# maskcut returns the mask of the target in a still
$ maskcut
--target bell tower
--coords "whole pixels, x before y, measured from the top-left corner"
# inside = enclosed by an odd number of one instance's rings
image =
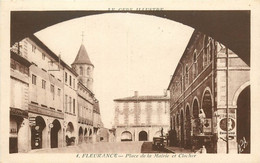
[[[90,90],[93,92],[93,74],[94,66],[91,62],[89,58],[88,54],[84,45],[82,43],[79,49],[78,53],[73,63],[72,64],[72,68],[76,71],[79,76],[78,77],[79,82],[80,82]]]

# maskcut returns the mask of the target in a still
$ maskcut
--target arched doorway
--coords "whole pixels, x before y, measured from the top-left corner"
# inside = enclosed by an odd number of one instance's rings
[[[251,144],[250,135],[250,120],[251,122],[250,115],[251,110],[250,101],[250,86],[248,86],[239,94],[237,102],[237,141],[240,148],[238,149],[240,149],[239,153],[250,153],[250,142]]]
[[[67,126],[66,133],[66,142],[67,146],[72,145],[74,145],[75,141],[74,131],[74,127],[72,123],[73,122],[69,122]]]
[[[147,141],[148,140],[148,136],[146,131],[142,131],[140,132],[139,133],[139,141]]]
[[[44,141],[43,134],[43,130],[45,129],[46,125],[45,121],[44,120],[41,116],[38,116],[35,118],[36,124],[35,126],[32,126],[31,131],[31,148],[34,149],[39,149],[43,147],[43,139]]]
[[[51,148],[57,148],[59,143],[59,139],[61,139],[61,126],[60,122],[56,119],[55,119],[52,124],[53,126],[51,129]]]
[[[84,135],[84,141],[87,142],[87,136],[88,138],[87,132],[87,128],[85,128]]]
[[[78,137],[79,135],[79,141],[78,139],[79,142],[77,143],[82,143],[83,141],[83,130],[81,126],[79,129]]]
[[[132,141],[132,134],[128,131],[124,131],[123,133],[122,131],[121,137],[121,141]]]
[[[201,128],[202,134],[206,136],[207,135],[212,135],[212,117],[213,113],[212,106],[212,98],[211,94],[209,90],[205,90],[202,100],[201,106],[202,112],[201,109],[199,115],[201,123]],[[201,141],[200,144],[202,144],[206,147],[207,151],[207,153],[214,153],[214,147],[216,142],[212,141],[212,138],[208,137],[201,137],[204,138],[199,141]],[[204,114],[202,117],[201,114]],[[205,118],[202,118],[203,117]]]
[[[181,129],[181,145],[180,143],[181,147],[184,147],[184,114],[182,109],[181,111],[180,123]]]
[[[193,125],[192,131],[193,129],[193,134],[195,135],[199,134],[199,118],[198,120],[199,116],[199,107],[197,99],[195,99],[193,103],[193,107],[192,111],[193,109],[192,113],[193,117],[193,122],[192,127]]]
[[[206,90],[203,97],[202,102],[202,108],[205,114],[206,118],[207,118],[211,119],[212,117],[212,101],[210,92],[207,90]]]
[[[186,130],[186,148],[190,148],[191,146],[191,122],[190,109],[188,105],[186,108],[186,115],[185,117],[186,121],[185,125],[186,123],[186,128],[185,126]]]

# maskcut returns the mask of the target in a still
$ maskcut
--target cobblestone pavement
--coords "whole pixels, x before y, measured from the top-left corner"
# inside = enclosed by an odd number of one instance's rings
[[[90,144],[85,144],[85,143],[75,146],[71,146],[59,148],[46,149],[32,150],[28,153],[141,153],[141,147],[143,143],[144,142],[100,142],[96,143]]]

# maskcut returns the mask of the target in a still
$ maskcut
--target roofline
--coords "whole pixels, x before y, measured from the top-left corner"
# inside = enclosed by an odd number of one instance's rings
[[[178,66],[179,68],[179,63],[183,63],[181,62],[184,56],[184,54],[186,54],[188,50],[188,47],[190,47],[195,38],[195,36],[199,31],[195,29],[192,34],[190,39],[182,55],[182,56],[179,61],[177,66],[176,67],[171,79],[169,84],[167,90],[170,90],[170,87],[172,83],[173,79],[177,72],[176,73]]]
[[[93,66],[94,69],[96,67],[91,63],[92,64],[86,63],[74,63],[74,62],[70,65],[72,66],[73,65],[80,64],[85,65],[85,64]]]
[[[94,96],[94,93],[85,86],[84,84],[79,81],[78,80],[78,84],[82,85],[86,90]]]
[[[11,58],[25,66],[29,68],[32,63],[28,61],[28,60],[16,53],[12,51],[10,51],[11,55]]]
[[[55,61],[59,61],[59,57],[51,50],[47,47],[48,46],[44,44],[39,38],[34,35],[31,35],[27,37],[32,40],[34,43],[48,53],[48,55],[50,55]],[[66,68],[72,73],[76,76],[78,76],[78,74],[67,64],[61,59],[60,58],[61,65]]]
[[[151,99],[153,98],[148,99],[144,99],[140,98],[140,100],[138,97],[134,99],[124,99],[127,98],[131,98],[133,97],[128,97],[115,99],[112,101],[166,101],[170,99],[168,96],[159,96],[163,98],[158,99]]]

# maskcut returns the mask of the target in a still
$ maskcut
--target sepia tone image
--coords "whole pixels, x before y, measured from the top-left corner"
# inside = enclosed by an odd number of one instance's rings
[[[226,153],[236,154],[245,153],[250,154],[251,137],[250,48],[250,11],[245,10],[237,11],[166,11],[159,8],[134,10],[122,9],[118,10],[102,11],[11,11],[10,56],[10,112],[9,153],[152,153],[213,153],[217,154]]]

